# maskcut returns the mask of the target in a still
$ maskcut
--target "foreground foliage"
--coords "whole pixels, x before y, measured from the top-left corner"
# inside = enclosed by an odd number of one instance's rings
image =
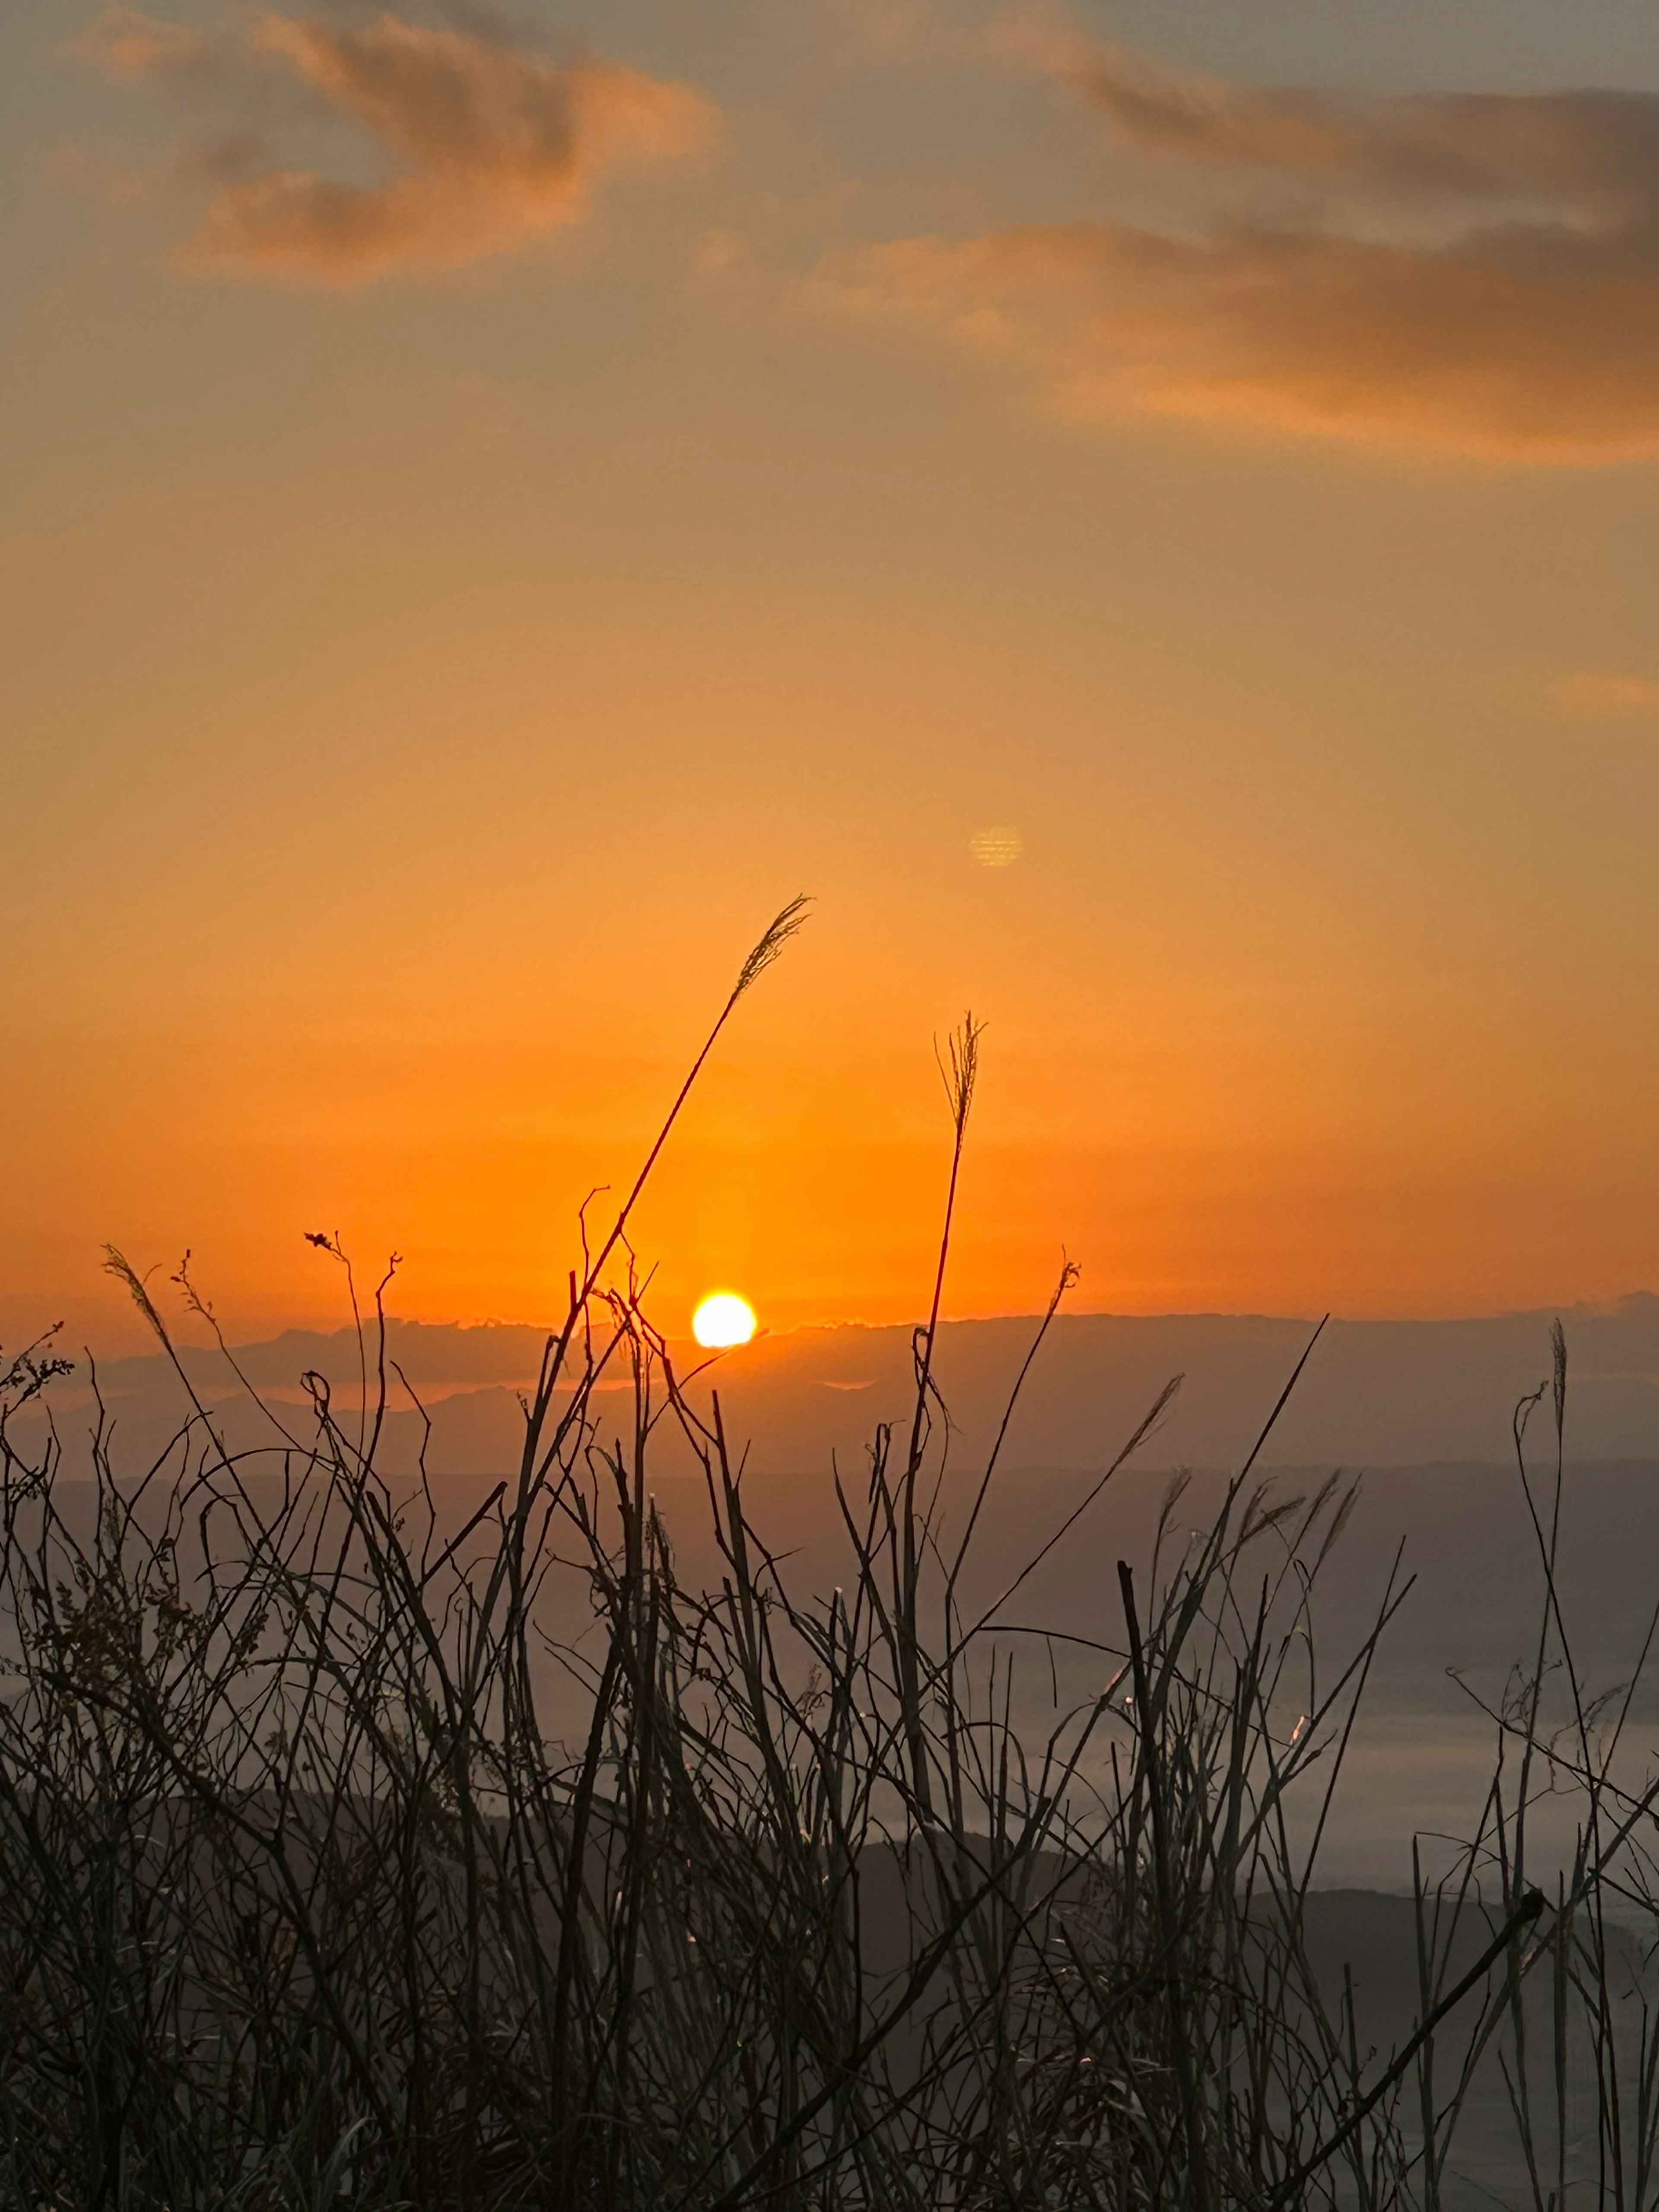
[[[273,1404],[268,1446],[232,1450],[186,1379],[174,1445],[141,1480],[119,1480],[101,1429],[90,1489],[67,1483],[56,1438],[20,1420],[52,1378],[40,1359],[13,1366],[0,1419],[0,2193],[26,2208],[598,2208],[1430,2206],[1455,2201],[1458,2127],[1483,2068],[1504,2085],[1518,2203],[1653,2203],[1659,2045],[1609,1909],[1647,1912],[1651,1795],[1620,1781],[1623,1705],[1595,1710],[1576,1680],[1553,1595],[1566,1364],[1558,1346],[1554,1486],[1518,1479],[1538,1534],[1543,1608],[1538,1648],[1492,1718],[1504,1751],[1479,1835],[1419,1887],[1419,2026],[1395,2050],[1369,2048],[1349,1990],[1321,1984],[1304,1935],[1314,1853],[1376,1642],[1404,1592],[1395,1580],[1330,1685],[1312,1660],[1317,1577],[1352,1496],[1334,1479],[1307,1498],[1273,1498],[1246,1460],[1202,1539],[1103,1593],[1099,1692],[1036,1742],[1013,1723],[1012,1599],[1146,1437],[1160,1404],[990,1603],[969,1604],[973,1540],[998,1455],[951,1521],[938,1480],[947,1431],[932,1370],[950,1214],[907,1427],[878,1432],[860,1477],[840,1485],[848,1571],[828,1597],[799,1590],[750,1521],[715,1395],[678,1375],[629,1277],[625,1232],[639,1184],[579,1273],[526,1409],[522,1462],[464,1527],[446,1526],[424,1483],[403,1495],[380,1464],[389,1387],[378,1296],[362,1331],[363,1381],[346,1413],[316,1376],[305,1417]],[[686,1587],[650,1496],[652,1457],[672,1431],[702,1465],[723,1571]],[[1544,1893],[1530,1886],[1528,1813],[1542,1784],[1580,1796],[1579,1847]],[[950,1056],[953,1194],[977,1065],[971,1024]],[[722,1023],[793,927],[792,909],[750,957]],[[142,1281],[114,1260],[164,1346],[172,1340]],[[1544,1724],[1547,1681],[1567,1684],[1565,1715]],[[568,1627],[573,1576],[589,1601],[580,1633]],[[628,1381],[621,1425],[598,1393]]]

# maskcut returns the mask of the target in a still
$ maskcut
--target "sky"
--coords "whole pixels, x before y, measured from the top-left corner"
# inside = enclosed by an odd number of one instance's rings
[[[182,1254],[234,1334],[338,1318],[339,1270],[304,1234],[337,1231],[367,1275],[395,1248],[399,1310],[438,1320],[540,1319],[559,1310],[584,1194],[627,1182],[754,938],[789,896],[812,895],[811,925],[738,1010],[634,1224],[666,1326],[716,1285],[744,1291],[767,1326],[908,1317],[925,1305],[949,1140],[934,1048],[968,1007],[988,1024],[947,1310],[969,1316],[1037,1308],[1069,1254],[1083,1310],[1437,1315],[1602,1299],[1659,1283],[1659,948],[1653,860],[1659,781],[1659,19],[1634,3],[1009,6],[926,0],[657,0],[137,8],[15,0],[0,15],[0,900],[5,1001],[0,1341],[55,1322],[119,1347],[135,1326],[99,1263],[107,1241],[164,1282]]]

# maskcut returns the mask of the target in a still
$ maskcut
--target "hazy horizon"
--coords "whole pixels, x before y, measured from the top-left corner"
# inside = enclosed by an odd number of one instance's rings
[[[1226,1467],[1243,1459],[1297,1366],[1300,1378],[1275,1426],[1267,1462],[1280,1466],[1397,1467],[1455,1462],[1503,1465],[1511,1458],[1514,1407],[1551,1372],[1551,1328],[1560,1320],[1568,1352],[1569,1449],[1576,1463],[1659,1459],[1659,1295],[1642,1291],[1610,1304],[1445,1321],[1204,1315],[1127,1316],[1060,1311],[1042,1337],[1005,1443],[1005,1465],[1046,1469],[1084,1468],[1109,1458],[1166,1383],[1179,1376],[1182,1388],[1139,1458],[1144,1467]],[[758,1335],[750,1343],[713,1357],[672,1331],[667,1339],[681,1378],[697,1403],[719,1389],[730,1433],[761,1473],[803,1474],[867,1446],[878,1423],[900,1419],[913,1388],[913,1327],[842,1322]],[[434,1325],[389,1315],[386,1346],[392,1437],[416,1422],[416,1400],[433,1420],[429,1461],[441,1473],[502,1473],[516,1462],[521,1392],[535,1380],[547,1331],[525,1324]],[[152,1285],[191,1383],[222,1406],[253,1391],[304,1404],[303,1372],[321,1370],[346,1398],[358,1389],[358,1340],[351,1326],[246,1341],[225,1328],[238,1373],[233,1373],[200,1317],[171,1307],[166,1288]],[[989,1449],[1015,1379],[1039,1334],[1040,1316],[943,1320],[933,1365],[958,1456]],[[149,1437],[158,1449],[176,1418],[179,1381],[151,1337],[148,1348],[94,1357],[100,1398],[122,1418],[129,1455]],[[54,1385],[51,1401],[69,1413],[91,1403],[87,1357],[60,1340],[78,1371]],[[371,1317],[367,1349],[372,1369],[380,1349]],[[672,1437],[658,1447],[673,1464]]]

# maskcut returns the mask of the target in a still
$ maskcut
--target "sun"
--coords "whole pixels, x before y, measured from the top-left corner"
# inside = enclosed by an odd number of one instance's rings
[[[705,1297],[696,1309],[691,1327],[698,1346],[710,1349],[723,1349],[747,1343],[755,1334],[757,1316],[746,1300],[732,1292],[721,1291]]]

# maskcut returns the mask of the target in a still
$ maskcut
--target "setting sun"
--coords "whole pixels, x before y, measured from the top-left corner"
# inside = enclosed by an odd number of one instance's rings
[[[693,1333],[698,1345],[708,1349],[724,1349],[747,1343],[755,1334],[757,1321],[753,1310],[743,1297],[730,1292],[715,1292],[702,1300],[693,1316]]]

